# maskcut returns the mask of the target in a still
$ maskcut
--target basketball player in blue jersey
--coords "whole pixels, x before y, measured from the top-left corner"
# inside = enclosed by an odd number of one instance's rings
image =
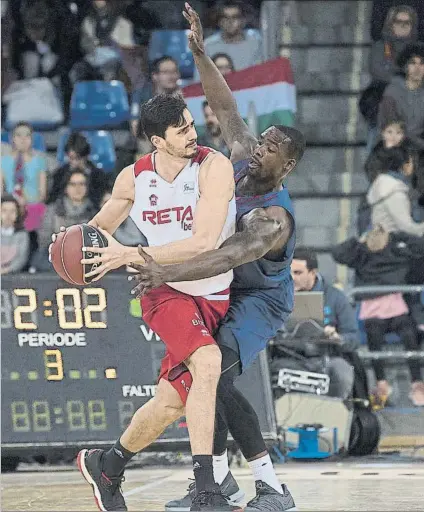
[[[234,280],[231,286],[231,304],[227,315],[215,337],[222,352],[222,372],[217,395],[217,417],[214,447],[214,473],[216,482],[221,485],[222,493],[232,498],[232,503],[237,503],[241,491],[228,469],[226,449],[228,428],[251,467],[256,481],[256,497],[247,504],[246,512],[262,510],[279,511],[295,510],[294,502],[286,486],[279,483],[261,433],[258,418],[252,406],[234,385],[234,380],[248,368],[281,326],[293,309],[294,290],[290,272],[290,266],[295,244],[295,225],[291,200],[282,183],[304,154],[305,142],[302,133],[292,128],[281,126],[272,126],[263,133],[258,141],[248,130],[238,111],[230,90],[217,68],[204,53],[202,29],[197,13],[187,4],[184,15],[191,25],[190,44],[208,102],[219,121],[227,144],[230,149],[235,172],[237,211],[237,233],[226,240],[219,249],[204,253],[184,263],[163,267],[155,263],[140,247],[139,252],[146,262],[145,266],[133,265],[140,273],[132,278],[139,282],[132,293],[142,295],[166,282],[197,280],[213,276],[234,268]],[[195,491],[193,487],[186,497],[167,503],[166,510],[173,511],[189,510]],[[188,371],[185,380],[189,389],[190,375]]]

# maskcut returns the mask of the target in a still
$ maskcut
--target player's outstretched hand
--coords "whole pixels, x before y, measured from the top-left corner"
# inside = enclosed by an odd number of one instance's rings
[[[185,6],[185,11],[183,11],[183,15],[190,24],[190,31],[188,35],[188,40],[190,49],[194,55],[200,55],[204,54],[204,46],[203,31],[200,19],[196,11],[186,1]]]
[[[51,261],[51,252],[53,243],[56,241],[58,234],[59,233],[53,233],[51,236],[52,243],[49,246],[48,252],[49,258],[50,263]],[[63,226],[60,227],[60,232],[62,232],[66,231],[66,228]]]
[[[143,250],[141,244],[137,247],[139,253],[145,261],[145,265],[140,265],[133,263],[130,264],[131,267],[138,271],[138,274],[132,275],[128,277],[128,281],[136,281],[138,284],[131,290],[131,294],[137,296],[135,297],[140,298],[146,294],[151,290],[160,286],[166,282],[165,272],[166,274],[166,266],[159,265],[154,261],[152,257]]]

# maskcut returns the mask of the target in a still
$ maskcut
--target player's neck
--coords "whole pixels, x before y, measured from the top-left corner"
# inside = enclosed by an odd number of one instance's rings
[[[161,151],[157,151],[155,155],[155,169],[158,174],[164,179],[169,182],[173,182],[178,175],[186,166],[190,159],[173,156]]]
[[[241,179],[237,186],[237,193],[240,195],[248,196],[263,195],[281,190],[282,184],[281,182],[276,183],[272,181],[268,180],[260,180],[256,177],[252,177],[247,175]]]

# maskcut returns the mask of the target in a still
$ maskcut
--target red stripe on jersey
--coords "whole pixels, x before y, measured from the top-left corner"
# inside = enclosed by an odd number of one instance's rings
[[[216,151],[211,148],[203,146],[198,146],[198,150],[196,156],[192,159],[192,163],[198,163],[199,165],[204,161],[208,154]]]
[[[134,167],[134,174],[136,178],[144,171],[154,171],[153,167],[152,158],[152,153],[148,153],[135,162]]]

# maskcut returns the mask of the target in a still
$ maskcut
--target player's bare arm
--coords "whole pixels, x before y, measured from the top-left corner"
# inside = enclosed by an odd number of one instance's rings
[[[140,297],[152,289],[160,286],[165,282],[173,282],[197,280],[215,276],[265,256],[272,260],[281,257],[281,251],[287,243],[291,235],[293,227],[291,216],[281,207],[270,207],[265,209],[256,209],[243,217],[239,223],[240,231],[233,235],[224,242],[219,249],[206,252],[181,264],[164,266],[159,264],[139,247],[138,250],[146,261],[145,267],[135,264],[130,265],[140,273],[129,277],[130,280],[135,280],[139,283],[131,292]]]
[[[242,118],[238,111],[236,102],[223,76],[210,58],[205,54],[202,27],[198,13],[186,2],[185,7],[184,16],[190,24],[189,43],[207,100],[212,110],[219,120],[224,139],[227,145],[231,150],[231,158],[233,161],[248,157],[257,143],[256,137],[250,132],[248,127]]]
[[[112,192],[111,197],[97,214],[93,218],[88,224],[102,229],[112,235],[116,230],[128,216],[134,201],[134,182],[132,166],[127,166],[117,177]]]
[[[193,226],[193,236],[187,239],[155,247],[148,247],[144,250],[156,261],[165,265],[182,262],[208,250],[215,248],[224,225],[228,212],[229,203],[234,194],[234,187],[233,168],[231,163],[223,154],[215,153],[208,157],[201,167],[199,173],[199,183],[200,197],[194,213]],[[96,281],[109,271],[132,262],[145,263],[138,252],[137,248],[123,246],[104,231],[109,243],[108,247],[96,249],[100,256],[89,259],[89,263],[101,263],[96,269],[89,273],[86,277],[96,276]],[[83,264],[87,260],[82,260]]]

